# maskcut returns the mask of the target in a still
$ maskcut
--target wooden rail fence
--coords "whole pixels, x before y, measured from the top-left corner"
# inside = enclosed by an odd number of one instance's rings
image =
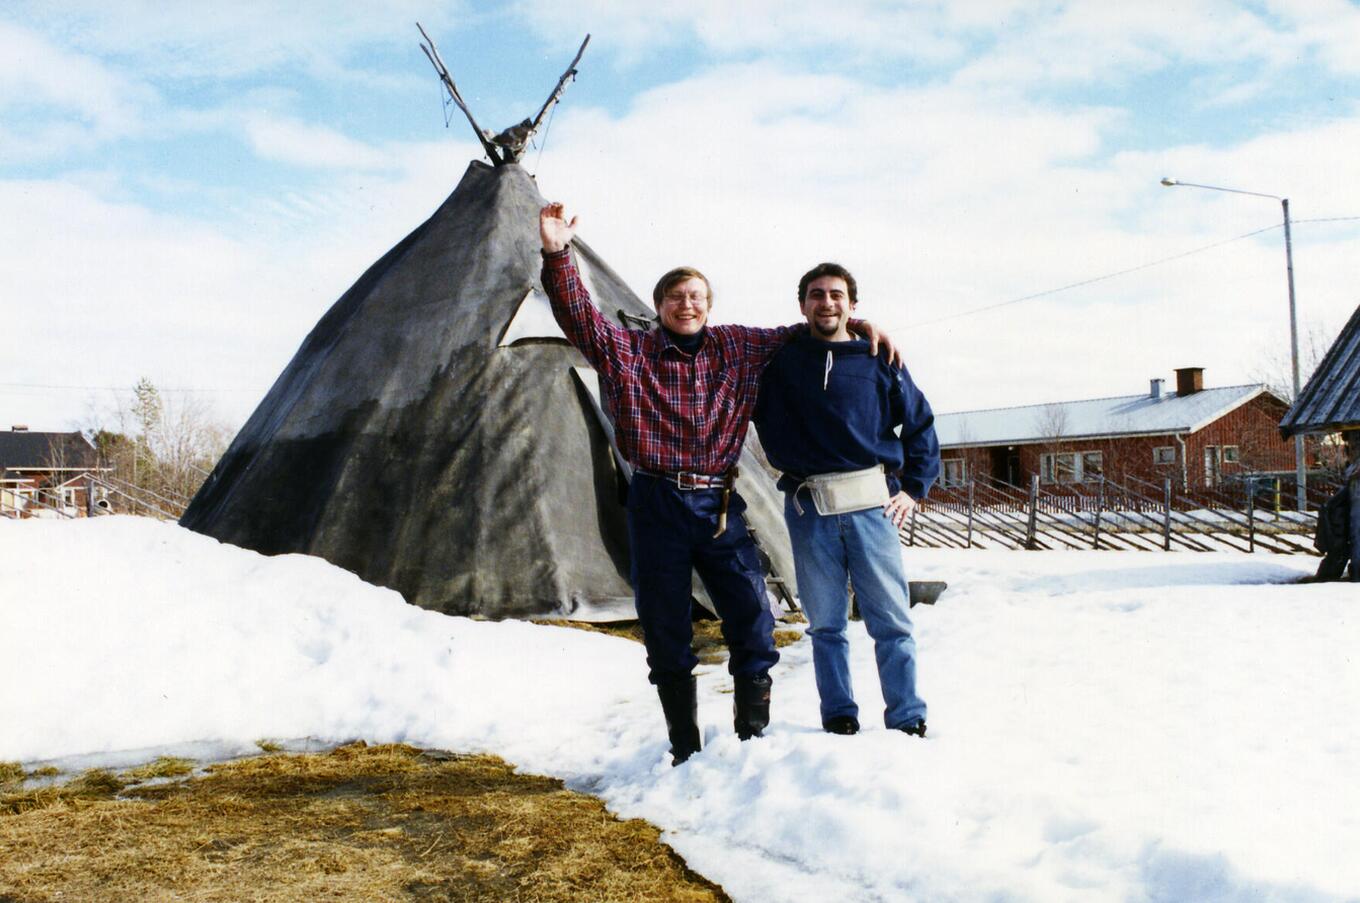
[[[1042,487],[1036,474],[1027,487],[1018,487],[981,475],[961,485],[934,488],[929,499],[918,505],[900,534],[905,545],[938,548],[1097,549],[1277,552],[1289,554],[1317,554],[1312,545],[1317,509],[1336,487],[1322,480],[1308,486],[1309,512],[1283,510],[1280,482],[1273,476],[1248,476],[1230,485],[1181,491],[1170,477],[1159,484],[1126,475],[1118,482],[1105,477],[1053,491]]]

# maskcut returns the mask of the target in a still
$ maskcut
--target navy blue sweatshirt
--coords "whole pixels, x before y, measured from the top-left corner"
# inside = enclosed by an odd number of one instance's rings
[[[827,342],[805,333],[791,340],[775,354],[764,373],[753,421],[771,464],[785,474],[778,487],[791,492],[808,475],[858,470],[884,464],[890,493],[904,489],[913,499],[923,499],[940,471],[940,457],[931,406],[906,372],[868,354],[868,341]],[[901,425],[900,437],[893,431]]]

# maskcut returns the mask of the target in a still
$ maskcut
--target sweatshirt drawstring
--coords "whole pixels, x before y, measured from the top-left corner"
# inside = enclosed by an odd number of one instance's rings
[[[833,368],[834,356],[831,350],[829,348],[826,353],[826,360],[824,374],[823,387],[824,391],[827,389],[829,381],[829,376]]]

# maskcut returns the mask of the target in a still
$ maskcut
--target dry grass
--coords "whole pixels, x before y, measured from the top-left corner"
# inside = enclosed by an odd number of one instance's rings
[[[701,662],[707,664],[718,664],[727,660],[728,650],[721,632],[721,622],[713,619],[693,621],[693,646],[695,653]],[[564,620],[544,620],[534,622],[551,626],[559,626],[612,635],[642,643],[644,638],[639,622],[598,623]],[[803,637],[803,633],[797,630],[775,629],[773,633],[774,645],[779,648],[795,643]],[[800,614],[787,616],[788,620],[806,623]]]
[[[131,773],[92,772],[63,787],[0,795],[0,901],[175,899],[199,901],[388,900],[520,901],[726,901],[723,890],[690,871],[647,822],[616,820],[597,799],[565,790],[557,780],[515,774],[496,757],[428,753],[406,746],[368,747],[360,743],[319,755],[267,755],[212,767],[206,776],[148,787],[124,784]]]
[[[168,778],[185,776],[193,771],[195,764],[194,760],[172,757],[160,757],[152,762],[125,771],[119,776],[131,783],[138,783],[157,778]]]
[[[21,782],[25,778],[25,773],[21,763],[15,762],[0,762],[0,787]]]

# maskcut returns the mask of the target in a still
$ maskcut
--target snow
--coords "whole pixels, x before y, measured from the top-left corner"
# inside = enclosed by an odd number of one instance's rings
[[[151,519],[108,517],[74,522],[0,522],[0,759],[73,768],[125,765],[166,753],[218,759],[257,751],[260,739],[318,746],[356,738],[499,754],[526,771],[556,776],[603,799],[620,816],[650,819],[688,862],[739,900],[1339,900],[1360,898],[1360,757],[1359,586],[1293,584],[1316,560],[1263,554],[904,550],[913,579],[945,579],[951,586],[934,608],[916,607],[921,689],[931,708],[924,741],[882,729],[871,645],[859,624],[852,625],[852,656],[864,731],[852,738],[821,733],[807,642],[787,647],[775,672],[773,723],[765,738],[740,744],[731,733],[729,680],[720,666],[699,673],[705,750],[681,768],[669,768],[663,725],[638,645],[609,636],[517,622],[487,623],[429,613],[318,559],[295,555],[266,558]]]

